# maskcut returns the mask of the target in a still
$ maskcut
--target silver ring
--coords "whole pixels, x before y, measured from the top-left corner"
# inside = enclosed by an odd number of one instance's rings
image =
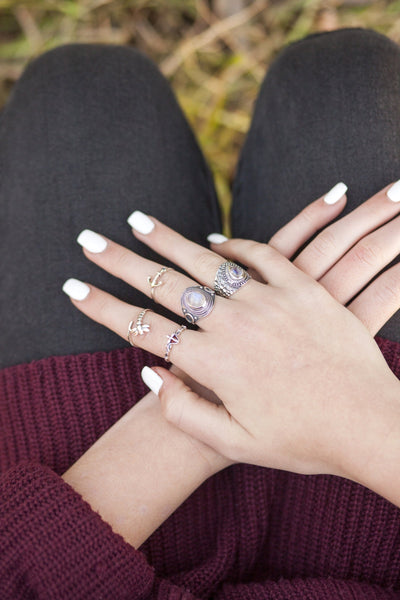
[[[166,336],[168,340],[166,347],[164,359],[166,362],[170,362],[169,356],[172,346],[177,344],[181,341],[179,337],[182,332],[188,328],[184,325],[183,325],[170,335]]]
[[[226,261],[219,267],[215,277],[214,290],[216,294],[225,298],[229,298],[233,294],[251,279],[251,277],[247,272],[247,271],[232,261]]]
[[[151,296],[154,301],[156,301],[155,299],[154,292],[155,288],[159,287],[163,283],[160,279],[164,273],[170,270],[170,268],[163,266],[156,274],[153,278],[150,275],[147,279],[147,280],[151,287]]]
[[[128,329],[128,333],[127,338],[132,347],[138,347],[132,342],[131,335],[135,336],[142,335],[150,331],[150,324],[143,324],[143,320],[144,316],[150,309],[143,309],[139,314],[134,324],[133,319],[129,324]]]
[[[205,286],[193,286],[185,289],[181,297],[181,305],[183,314],[188,322],[192,324],[196,323],[196,321],[207,316],[213,310],[215,301],[215,292],[211,289]]]

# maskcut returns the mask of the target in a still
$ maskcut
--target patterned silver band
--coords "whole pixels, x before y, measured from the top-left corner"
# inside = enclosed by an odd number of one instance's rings
[[[135,337],[139,335],[143,335],[150,331],[150,325],[146,324],[143,324],[143,320],[144,316],[150,309],[143,309],[139,314],[134,324],[133,319],[129,324],[128,329],[128,333],[127,338],[131,346],[138,347],[132,341],[131,335]]]
[[[188,328],[184,325],[183,325],[170,335],[166,336],[168,340],[166,347],[164,359],[166,362],[170,362],[169,356],[173,345],[177,345],[180,341],[179,337],[183,331],[187,329]]]
[[[214,290],[217,295],[228,298],[233,294],[251,279],[251,276],[242,267],[231,261],[227,261],[220,265],[216,274],[214,285]]]
[[[213,310],[215,301],[215,292],[211,289],[205,286],[192,286],[185,289],[181,297],[181,305],[183,314],[188,322],[192,324],[196,323],[196,321],[207,316]]]

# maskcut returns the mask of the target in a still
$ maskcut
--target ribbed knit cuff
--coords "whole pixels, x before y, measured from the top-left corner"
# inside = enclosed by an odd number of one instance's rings
[[[0,597],[5,599],[28,598],[67,600],[91,599],[136,600],[153,597],[151,593],[155,578],[154,570],[147,562],[143,554],[128,544],[105,523],[75,491],[50,469],[34,463],[24,463],[9,470],[0,477],[0,556]]]
[[[348,581],[332,578],[310,578],[286,580],[282,578],[277,581],[267,581],[260,583],[238,585],[228,584],[222,586],[221,595],[215,596],[215,600],[228,598],[232,600],[252,600],[264,598],[270,598],[274,600],[370,600],[398,600],[400,594],[396,591],[385,589],[373,584],[364,582]]]

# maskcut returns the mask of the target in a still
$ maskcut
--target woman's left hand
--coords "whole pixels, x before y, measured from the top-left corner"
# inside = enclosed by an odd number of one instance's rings
[[[194,393],[166,369],[156,368],[163,381],[159,396],[167,419],[233,461],[250,463],[304,473],[344,473],[347,454],[354,451],[355,441],[367,431],[374,432],[364,450],[372,455],[392,426],[393,410],[397,407],[398,381],[391,372],[366,326],[310,276],[269,245],[237,240],[226,243],[227,251],[262,274],[268,284],[251,280],[229,299],[217,297],[213,311],[199,323],[199,331],[184,330],[178,344],[172,346],[172,361],[202,385],[213,390],[222,401],[223,405],[212,404]],[[136,233],[137,237],[190,273],[194,280],[172,270],[163,274],[162,285],[156,288],[157,301],[181,315],[180,299],[185,287],[199,284],[213,286],[215,274],[222,261],[220,256],[185,239],[154,219],[148,219],[149,234]],[[91,260],[149,295],[148,277],[154,277],[161,267],[107,240],[107,248],[99,254],[87,253]],[[73,303],[84,313],[125,337],[128,322],[141,311],[91,286],[87,298]],[[166,340],[178,327],[177,323],[150,312],[145,315],[151,331],[136,338],[137,344],[159,356],[164,356]],[[365,273],[358,279],[351,297],[371,279],[372,273]],[[383,191],[368,202],[384,206]],[[348,248],[338,247],[335,264]],[[327,273],[332,266],[326,264],[322,267]],[[376,264],[374,274],[384,266]],[[373,214],[370,206],[363,212]],[[378,278],[367,290],[377,285]],[[381,207],[382,214],[390,209]]]

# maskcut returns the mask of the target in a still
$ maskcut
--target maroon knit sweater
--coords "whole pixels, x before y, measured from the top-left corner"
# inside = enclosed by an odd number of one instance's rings
[[[268,600],[385,599],[400,598],[400,510],[377,494],[351,481],[328,475],[309,476],[245,465],[234,465],[210,478],[187,499],[153,534],[138,551],[123,541],[60,476],[117,420],[146,392],[139,373],[144,364],[154,365],[161,362],[140,350],[126,349],[111,352],[49,358],[4,369],[0,373],[0,599],[142,600],[151,599],[191,600],[195,598]],[[378,339],[379,345],[393,371],[400,377],[400,344]]]

